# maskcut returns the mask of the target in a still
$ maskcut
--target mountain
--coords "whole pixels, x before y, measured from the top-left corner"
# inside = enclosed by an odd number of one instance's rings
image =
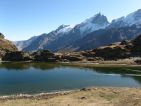
[[[107,44],[128,39],[132,39],[134,38],[141,33],[141,9],[138,10],[130,14],[125,17],[122,17],[114,20],[110,23],[108,22],[107,17],[99,13],[88,19],[87,19],[83,22],[72,27],[69,25],[62,25],[60,26],[55,30],[47,34],[43,34],[34,38],[34,37],[26,41],[20,41],[15,43],[16,46],[24,51],[33,51],[42,49],[46,49],[54,52],[59,51],[71,50],[72,51],[83,50],[87,50],[99,47],[104,45]]]
[[[32,51],[42,49],[47,49],[53,51],[57,51],[65,47],[65,45],[67,45],[71,44],[77,40],[85,36],[89,33],[99,29],[102,29],[108,26],[109,22],[107,20],[106,16],[102,15],[99,13],[94,16],[77,25],[73,27],[72,27],[69,25],[62,25],[60,26],[55,30],[47,34],[43,34],[37,37],[36,39],[32,40],[33,38],[29,39],[31,40],[23,41],[19,41],[15,43],[14,43],[17,47],[22,49],[24,51]]]
[[[128,63],[132,64],[130,63],[139,63],[140,65],[141,61],[139,57],[141,56],[141,33],[140,35],[136,35],[135,39],[129,40],[124,40],[120,42],[116,42],[108,45],[97,47],[99,48],[83,51],[75,52],[65,53],[62,55],[61,60],[66,59],[64,60],[73,61],[93,61],[98,62],[106,60],[115,60],[124,59],[128,59],[128,61],[122,61],[126,64]]]
[[[93,32],[89,34],[81,39],[80,39],[71,45],[67,46],[70,48],[76,48],[77,51],[88,50],[89,50],[102,46],[110,44],[110,43],[119,42],[123,40],[130,40],[135,38],[136,36],[137,38],[137,35],[141,34],[141,25],[139,26],[133,25],[129,27],[116,28],[106,29],[101,29]]]
[[[12,43],[15,45],[17,45],[15,46],[19,49],[17,50],[22,50],[22,49],[27,47],[34,41],[39,37],[37,36],[35,36],[29,39],[30,40],[20,41],[16,41]]]
[[[117,42],[106,46],[100,47],[90,51],[85,52],[85,56],[88,52],[91,57],[93,54],[93,57],[99,57],[104,59],[105,60],[111,60],[122,59],[132,57],[140,57],[141,53],[141,35],[137,35],[139,36],[132,40],[126,40],[121,42]]]
[[[72,29],[71,26],[67,25],[62,25],[60,26],[55,30],[47,34],[43,34],[39,36],[35,39],[30,42],[30,45],[28,42],[28,46],[22,49],[25,51],[33,51],[38,50],[45,49],[45,46],[47,46],[51,44],[57,40],[61,37],[67,35],[70,31]],[[50,50],[49,47],[48,49]],[[26,43],[25,41],[24,43]],[[51,50],[53,50],[52,48]]]
[[[138,10],[130,14],[125,17],[123,17],[113,20],[109,26],[107,27],[112,28],[117,28],[130,26],[135,25],[140,25],[141,23],[141,9]]]
[[[96,14],[95,16],[88,19],[83,22],[75,27],[76,29],[80,31],[80,35],[83,37],[89,33],[95,31],[99,29],[103,29],[107,27],[109,24],[109,23],[106,16],[105,16],[100,13]]]

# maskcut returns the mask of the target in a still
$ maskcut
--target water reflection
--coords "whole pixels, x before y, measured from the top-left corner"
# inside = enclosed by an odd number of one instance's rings
[[[23,62],[9,62],[7,63],[2,63],[0,64],[0,68],[4,68],[8,70],[18,70],[23,71],[32,67],[37,69],[44,70],[52,69],[53,68],[61,66],[59,65],[61,64],[53,63],[37,63]]]
[[[68,67],[65,63],[65,66],[64,64],[56,63],[46,63],[40,62],[42,63],[38,62],[33,63],[29,62],[7,62],[9,63],[5,62],[7,63],[3,62],[5,63],[0,63],[0,68],[3,68],[10,71],[11,70],[22,71],[26,71],[31,68],[31,67],[35,69],[39,69],[41,71],[47,71],[55,68],[64,67]],[[130,73],[130,77],[131,77],[140,82],[141,82],[141,77],[139,76],[133,76],[137,74],[137,75],[141,75],[141,67],[95,67],[91,68],[93,67],[89,67],[73,66],[68,66],[74,68],[82,69],[86,69],[84,70],[91,69],[88,71],[93,71],[98,73],[109,74],[120,74],[122,76],[128,76]]]
[[[32,93],[47,92],[59,90],[73,89],[91,86],[104,86],[125,87],[141,87],[141,77],[135,75],[141,75],[141,68],[117,68],[109,67],[103,68],[105,67],[97,68],[81,67],[67,66],[63,64],[53,63],[31,63],[23,62],[19,63],[13,62],[15,63],[10,62],[12,63],[1,63],[0,66],[0,95],[10,94],[21,93]]]

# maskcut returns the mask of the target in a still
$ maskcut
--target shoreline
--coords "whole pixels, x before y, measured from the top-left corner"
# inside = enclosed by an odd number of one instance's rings
[[[0,96],[0,104],[3,106],[47,106],[116,106],[126,106],[124,105],[131,106],[141,106],[141,87],[103,87],[105,86],[99,87],[95,87],[91,86],[93,87],[79,88],[81,89],[64,90],[49,92],[33,94],[20,94],[10,95]],[[56,64],[58,64],[66,66],[79,67],[86,67],[94,68],[92,67],[98,68],[107,67],[118,67],[116,68],[122,67],[141,68],[141,65],[135,64],[111,64],[87,62],[66,62],[60,63],[60,62]],[[28,63],[33,63],[31,62],[25,62]]]
[[[33,99],[43,97],[41,98],[48,97],[53,97],[51,96],[55,97],[54,96],[67,94],[78,91],[80,90],[65,90],[63,91],[49,92],[43,93],[45,92],[40,93],[30,94],[26,93],[28,94],[20,94],[6,95],[0,96],[0,100],[5,100],[18,99],[26,99],[24,98],[29,99]]]
[[[125,62],[124,64],[119,64],[119,63],[106,63],[106,62],[105,63],[101,63],[101,62],[69,62],[67,63],[67,62],[64,62],[62,64],[66,65],[66,66],[81,66],[81,67],[99,67],[100,68],[100,67],[105,67],[106,68],[106,67],[117,67],[118,68],[118,67],[125,67],[126,68],[126,67],[141,67],[141,64],[126,64]],[[104,62],[104,61],[103,61]],[[111,62],[112,62],[112,61]]]
[[[1,97],[0,95],[0,104],[3,106],[42,106],[116,106],[139,106],[141,105],[141,88],[137,88],[121,87],[91,87],[89,88],[85,88],[77,90],[67,91],[58,92],[54,93],[48,93],[42,94],[44,93],[33,95],[21,95],[10,97]]]
[[[42,97],[42,98],[46,97],[44,98],[49,97],[53,97],[61,95],[65,95],[77,92],[84,91],[88,91],[92,89],[140,89],[141,91],[141,87],[107,87],[101,86],[103,87],[88,87],[75,89],[69,90],[61,90],[48,92],[44,92],[32,94],[25,93],[24,95],[24,93],[22,94],[23,93],[19,94],[21,93],[17,94],[5,95],[0,95],[0,100],[4,100],[19,99],[26,99],[24,98],[28,99],[32,99],[33,98],[34,99]]]
[[[119,66],[136,66],[134,67],[139,66],[141,67],[141,63],[138,63],[134,62],[134,59],[122,59],[120,60],[115,60],[101,61],[70,61],[66,62],[62,61],[54,62],[38,61],[0,61],[0,63],[52,63],[63,64],[67,64],[76,65],[74,64],[78,65],[80,64],[87,65],[100,65],[98,66],[102,65],[109,66],[107,65],[112,66],[116,65]]]

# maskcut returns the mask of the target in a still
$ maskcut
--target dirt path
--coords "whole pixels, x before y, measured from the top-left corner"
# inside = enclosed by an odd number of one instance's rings
[[[83,89],[79,91],[74,91],[67,93],[63,93],[47,95],[39,95],[35,97],[31,96],[27,97],[25,96],[21,97],[7,98],[2,98],[1,96],[0,102],[0,106],[141,106],[141,87],[140,89],[138,88],[90,88],[86,89]]]

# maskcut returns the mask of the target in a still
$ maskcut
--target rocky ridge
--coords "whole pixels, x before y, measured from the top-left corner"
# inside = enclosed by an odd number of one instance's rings
[[[51,62],[63,62],[80,61],[85,61],[83,62],[90,61],[102,61],[113,60],[124,59],[134,57],[141,57],[141,35],[138,36],[138,37],[133,40],[125,40],[121,42],[113,43],[109,45],[100,47],[92,50],[76,52],[72,52],[66,53],[68,52],[60,53],[53,53],[47,50],[41,50],[33,52],[13,51],[10,51],[6,52],[4,56],[2,58],[3,61],[28,61]]]

